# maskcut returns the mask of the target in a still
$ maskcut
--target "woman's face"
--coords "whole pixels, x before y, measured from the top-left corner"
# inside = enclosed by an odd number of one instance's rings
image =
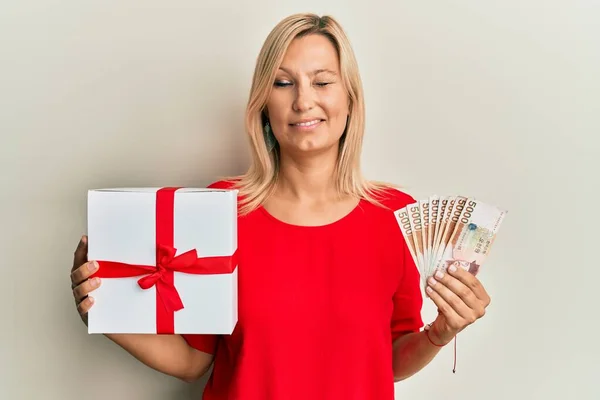
[[[338,55],[332,43],[323,35],[313,34],[294,40],[289,46],[280,68],[277,72],[273,89],[267,104],[268,117],[274,134],[283,152],[291,153],[337,151],[338,142],[344,131],[349,113],[349,99],[340,75]]]

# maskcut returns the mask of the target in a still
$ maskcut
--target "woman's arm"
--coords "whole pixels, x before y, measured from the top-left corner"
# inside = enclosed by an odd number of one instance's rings
[[[184,338],[180,335],[110,334],[104,335],[117,344],[141,362],[146,365],[158,371],[177,378],[187,382],[192,382],[198,379],[208,371],[213,360],[213,355],[199,351],[188,345]]]
[[[144,364],[156,370],[188,382],[194,381],[203,375],[209,368],[213,360],[213,356],[195,349],[189,345],[182,335],[118,334],[106,334],[106,336]],[[83,236],[74,254],[73,266],[71,270],[72,291],[77,309],[86,327],[88,322],[88,312],[94,303],[90,294],[101,285],[101,280],[97,278],[90,280],[89,278],[98,268],[98,263],[87,260],[87,237]]]
[[[443,345],[447,344],[449,341],[443,341],[434,331],[433,327],[429,332],[429,339],[426,331],[408,333],[401,336],[396,339],[393,344],[393,363],[394,381],[405,380],[418,372],[431,362],[441,349]]]
[[[427,293],[438,309],[438,315],[428,331],[407,334],[396,339],[393,346],[393,367],[395,380],[406,379],[426,366],[437,354],[442,346],[446,345],[460,332],[483,316],[490,302],[490,297],[481,283],[475,276],[459,267],[457,261],[448,268],[447,273],[440,271],[428,279]]]

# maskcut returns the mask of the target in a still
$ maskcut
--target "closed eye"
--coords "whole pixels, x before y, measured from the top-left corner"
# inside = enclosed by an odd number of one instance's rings
[[[285,81],[277,81],[273,84],[277,87],[285,87],[290,86],[293,84],[291,82]],[[319,87],[324,87],[329,85],[333,83],[334,82],[318,82],[314,84]]]

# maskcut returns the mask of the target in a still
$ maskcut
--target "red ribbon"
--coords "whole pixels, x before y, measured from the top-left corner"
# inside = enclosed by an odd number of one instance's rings
[[[232,273],[237,265],[236,253],[230,256],[198,257],[195,249],[176,256],[177,250],[173,247],[174,213],[174,197],[177,187],[160,188],[156,194],[156,265],[140,265],[98,260],[99,268],[93,276],[104,278],[121,278],[142,276],[138,281],[139,286],[145,290],[156,286],[156,294],[157,298],[156,309],[157,333],[174,334],[174,313],[184,308],[182,301],[174,284],[174,272],[180,272],[192,274],[219,274]]]

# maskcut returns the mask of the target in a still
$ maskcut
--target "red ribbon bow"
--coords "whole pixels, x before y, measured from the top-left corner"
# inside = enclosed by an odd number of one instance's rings
[[[157,191],[156,212],[156,265],[140,265],[98,260],[99,269],[93,276],[104,278],[120,278],[142,276],[138,281],[139,286],[145,290],[156,287],[157,301],[156,311],[157,315],[157,333],[174,333],[174,312],[185,308],[174,283],[174,272],[180,272],[192,274],[215,274],[232,273],[237,265],[236,253],[230,256],[198,257],[195,248],[176,256],[177,251],[173,246],[173,213],[174,195],[177,188],[162,188]]]

